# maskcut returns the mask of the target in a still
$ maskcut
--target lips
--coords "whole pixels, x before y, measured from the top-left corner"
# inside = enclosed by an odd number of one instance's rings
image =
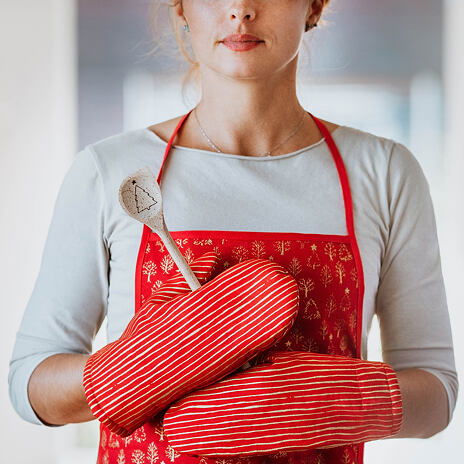
[[[237,42],[264,42],[260,38],[250,34],[231,34],[223,39],[222,42],[227,43],[232,42],[236,43]]]
[[[264,42],[264,41],[253,35],[249,34],[233,34],[226,37],[221,43],[231,50],[236,51],[245,51],[253,49],[259,45]]]

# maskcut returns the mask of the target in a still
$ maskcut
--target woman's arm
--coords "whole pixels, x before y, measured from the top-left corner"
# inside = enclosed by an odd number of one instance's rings
[[[396,434],[386,438],[428,438],[445,429],[448,424],[448,400],[446,391],[441,381],[434,375],[426,371],[419,369],[407,369],[402,371],[396,372],[401,392],[403,405],[403,419],[400,431]]]
[[[78,420],[90,420],[80,396],[82,385],[82,362],[92,351],[92,343],[106,315],[109,281],[109,251],[104,231],[104,197],[103,182],[92,150],[85,149],[77,154],[64,178],[57,196],[37,278],[17,332],[10,363],[8,379],[10,400],[18,415],[28,422],[39,425],[58,425]]]
[[[404,399],[404,423],[396,438],[403,437],[428,438],[445,429],[452,418],[458,391],[458,379],[455,363],[451,326],[441,265],[440,253],[433,205],[427,180],[418,161],[404,145],[395,142],[391,153],[387,180],[388,184],[389,236],[381,266],[379,286],[376,299],[376,311],[379,321],[383,360],[392,366],[397,373]]]
[[[46,425],[63,425],[69,423],[76,423],[85,422],[95,419],[89,408],[84,393],[82,381],[83,369],[89,355],[64,353],[50,356],[40,363],[34,371],[30,379],[28,387],[29,398],[34,411]]]

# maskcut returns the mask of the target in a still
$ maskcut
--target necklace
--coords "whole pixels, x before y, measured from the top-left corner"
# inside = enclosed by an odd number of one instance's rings
[[[302,116],[295,130],[283,141],[277,145],[271,150],[267,152],[261,154],[253,155],[251,156],[271,156],[272,152],[282,145],[294,135],[295,135],[303,123],[306,112],[304,110]],[[210,146],[220,153],[225,153],[218,148],[216,144],[210,139],[204,130],[199,121],[196,111],[196,106],[193,111],[201,132],[208,142]]]

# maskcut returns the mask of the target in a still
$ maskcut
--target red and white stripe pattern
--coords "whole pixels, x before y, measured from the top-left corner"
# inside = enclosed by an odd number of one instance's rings
[[[215,382],[234,371],[257,354],[268,348],[287,333],[296,318],[299,302],[298,283],[280,264],[264,259],[249,259],[227,269],[195,291],[179,294],[180,289],[175,284],[171,287],[165,286],[159,295],[164,302],[146,304],[130,323],[121,337],[90,356],[84,368],[83,382],[86,395],[92,413],[112,431],[121,436],[127,436],[174,401],[194,390]],[[166,300],[168,294],[177,295],[172,299]]]
[[[170,445],[179,452],[204,456],[263,455],[283,450],[300,451],[316,448],[327,448],[370,441],[394,435],[399,431],[402,420],[402,400],[397,377],[390,365],[380,362],[363,360],[336,355],[295,351],[283,352],[277,351],[269,354],[265,359],[271,361],[229,376],[221,381],[190,394],[170,406],[164,417],[164,430]]]

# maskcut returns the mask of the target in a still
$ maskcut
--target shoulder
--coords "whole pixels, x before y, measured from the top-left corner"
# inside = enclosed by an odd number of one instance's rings
[[[163,141],[161,140],[147,128],[139,128],[132,130],[124,131],[96,141],[86,146],[85,149],[92,152],[97,162],[115,161],[128,159],[136,157],[147,152],[163,148]]]
[[[408,175],[423,175],[422,169],[418,160],[408,147],[394,138],[390,138],[349,126],[342,126],[334,132],[333,136],[348,169],[368,172],[370,176],[375,177],[379,176],[385,178],[389,176]]]
[[[147,128],[139,128],[137,129],[124,131],[101,139],[87,145],[83,149],[79,154],[81,157],[92,158],[96,168],[104,183],[111,183],[118,182],[123,178],[135,171],[145,166],[149,167],[155,172],[159,168],[165,148],[166,144]]]

